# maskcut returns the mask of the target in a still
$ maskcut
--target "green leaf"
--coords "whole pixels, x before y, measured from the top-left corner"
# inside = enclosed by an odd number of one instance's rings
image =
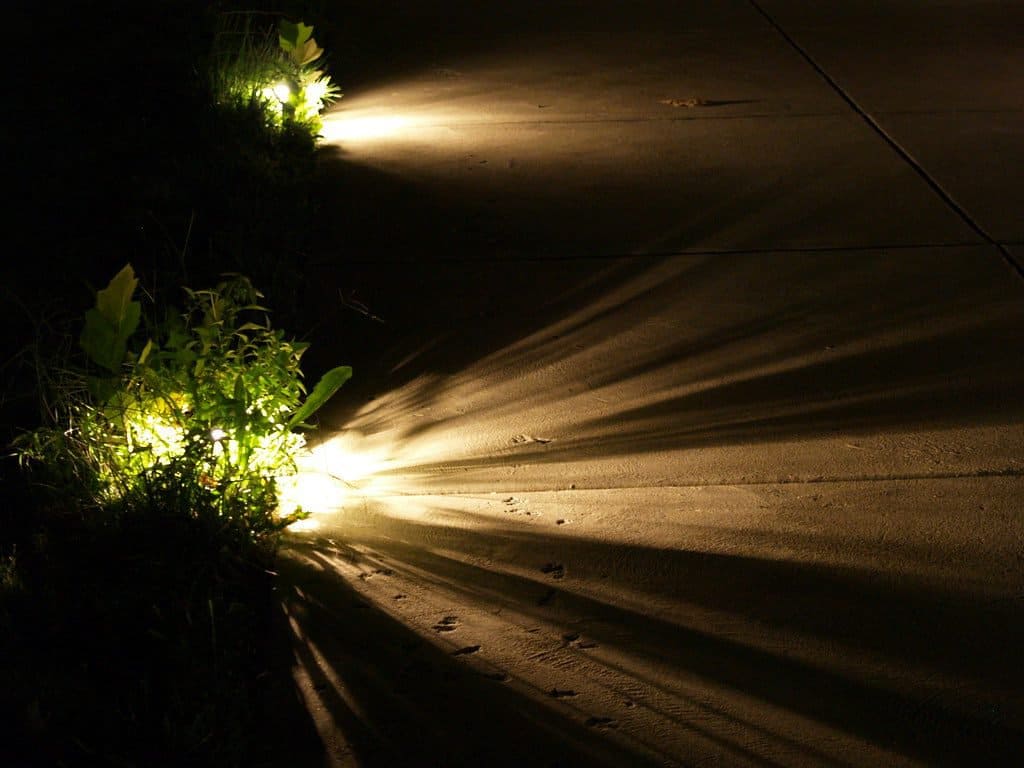
[[[80,346],[90,359],[99,365],[116,373],[124,360],[127,349],[127,341],[138,327],[141,316],[141,304],[131,299],[138,283],[130,264],[124,267],[110,282],[106,288],[97,292],[95,307],[86,313],[85,325],[79,340]]]
[[[323,376],[310,393],[303,404],[286,425],[290,429],[301,423],[323,406],[343,384],[351,378],[353,369],[349,366],[339,366],[329,371]]]
[[[94,308],[87,311],[85,318],[85,325],[79,339],[79,344],[90,360],[110,371],[115,373],[119,371],[127,350],[126,340],[119,338],[117,329],[98,309]]]
[[[282,18],[279,24],[279,43],[281,48],[289,53],[295,46],[295,40],[297,36],[297,25],[294,24]]]
[[[323,49],[319,47],[314,39],[310,39],[298,45],[297,45],[290,51],[290,55],[293,61],[299,66],[303,66],[319,59],[324,53]]]
[[[129,263],[112,279],[106,288],[97,292],[96,307],[104,317],[116,326],[121,326],[131,313],[131,307],[133,303],[137,308],[139,303],[131,301],[138,282]],[[138,322],[138,310],[135,309],[136,323]],[[132,328],[128,335],[136,329]]]
[[[314,27],[305,25],[302,21],[294,24],[286,20],[282,19],[279,24],[279,41],[282,49],[289,52],[303,45],[310,37]]]
[[[153,339],[149,339],[139,356],[137,362],[138,365],[144,365],[146,362],[154,347]]]

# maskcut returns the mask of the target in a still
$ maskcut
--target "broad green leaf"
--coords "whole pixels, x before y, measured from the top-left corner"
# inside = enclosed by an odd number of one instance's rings
[[[79,340],[80,346],[90,359],[112,372],[117,372],[125,357],[128,340],[138,327],[141,316],[141,304],[131,299],[138,282],[130,265],[126,265],[110,282],[106,288],[97,292],[95,307],[86,313],[85,325]]]
[[[289,52],[294,49],[297,36],[297,25],[283,19],[279,22],[279,44],[282,49]]]
[[[314,27],[305,25],[300,21],[294,24],[286,20],[282,19],[279,25],[279,41],[281,48],[287,52],[290,52],[296,48],[302,46],[310,37]]]
[[[139,325],[141,317],[141,304],[136,301],[132,301],[127,306],[119,324],[117,331],[120,338],[127,342]]]
[[[85,318],[85,325],[79,339],[79,344],[90,360],[110,371],[115,373],[119,371],[127,350],[126,340],[120,337],[116,326],[111,322],[97,309],[93,308],[87,311]]]
[[[349,366],[339,366],[329,371],[323,376],[310,393],[303,404],[290,420],[287,426],[290,429],[303,422],[325,404],[341,386],[351,378],[353,369]]]
[[[138,365],[144,365],[152,351],[154,346],[152,339],[148,339],[146,344],[139,356],[137,362]]]
[[[310,39],[298,45],[297,45],[290,51],[290,55],[293,61],[299,66],[303,66],[316,60],[323,55],[323,49],[319,47],[314,39]]]
[[[298,35],[295,39],[296,45],[301,45],[311,38],[313,30],[313,26],[309,25],[305,25],[302,21],[299,21],[296,26]]]
[[[104,317],[117,327],[121,327],[129,316],[131,304],[139,305],[131,300],[138,283],[131,265],[128,264],[112,279],[106,288],[97,292],[96,307]],[[135,313],[136,325],[138,321],[138,309]],[[134,326],[126,335],[130,335],[135,330]]]

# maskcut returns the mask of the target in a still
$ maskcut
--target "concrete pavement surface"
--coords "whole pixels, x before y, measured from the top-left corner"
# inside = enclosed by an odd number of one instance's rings
[[[296,679],[333,766],[1014,765],[1024,761],[1024,515],[1024,278],[1024,197],[1011,176],[1024,158],[1022,5],[996,2],[718,2],[422,4],[396,0],[352,13],[365,48],[395,53],[366,63],[326,122],[324,162],[337,166],[323,192],[325,215],[339,226],[322,244],[315,305],[356,378],[333,404],[295,491],[315,514],[292,534],[281,558],[282,603],[294,639]]]

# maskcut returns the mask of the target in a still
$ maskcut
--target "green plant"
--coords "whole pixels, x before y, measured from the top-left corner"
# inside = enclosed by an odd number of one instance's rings
[[[233,275],[209,290],[186,290],[187,304],[183,314],[171,311],[141,334],[142,305],[134,297],[138,282],[129,264],[96,294],[96,305],[87,312],[79,343],[89,362],[85,368],[64,371],[51,413],[53,422],[17,440],[20,459],[56,469],[57,485],[99,506],[139,505],[192,515],[209,514],[257,537],[279,530],[302,514],[301,510],[278,509],[277,479],[295,472],[295,459],[304,449],[305,439],[298,429],[351,377],[351,367],[330,369],[307,395],[299,362],[308,345],[287,340],[282,331],[271,328],[260,294],[244,276]]]
[[[215,100],[221,105],[260,111],[267,126],[280,129],[299,128],[316,135],[321,127],[320,112],[342,94],[323,68],[324,52],[312,36],[313,27],[301,22],[294,23],[281,19],[276,31],[258,23],[252,13],[226,13],[221,15],[215,35],[210,67],[210,83]]]
[[[340,98],[341,92],[321,68],[325,54],[312,36],[313,27],[305,25],[302,21],[294,24],[282,19],[279,24],[279,45],[288,63],[288,99],[282,101],[283,107],[290,116],[301,124],[310,124],[320,128],[320,113],[326,105]],[[276,93],[280,86],[276,85],[272,87],[279,99],[282,94]]]
[[[259,25],[253,14],[244,12],[226,12],[216,15],[209,58],[206,64],[207,74],[213,95],[223,103],[247,103],[251,100],[259,98],[259,84],[271,81],[279,72],[280,53],[277,42],[266,25]]]

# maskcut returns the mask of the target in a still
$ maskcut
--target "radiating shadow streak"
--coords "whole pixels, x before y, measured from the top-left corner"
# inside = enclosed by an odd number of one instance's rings
[[[585,617],[586,635],[635,659],[639,670],[668,667],[692,673],[863,738],[872,743],[940,766],[978,759],[987,764],[1008,764],[1020,754],[1024,730],[1009,711],[955,711],[934,700],[928,692],[899,690],[892,683],[864,681],[836,669],[825,659],[812,664],[717,634],[715,627],[689,626],[650,616],[594,596],[573,575],[587,578],[669,594],[680,605],[697,605],[764,623],[783,632],[795,631],[816,636],[843,655],[843,648],[881,655],[897,670],[902,663],[925,667],[1009,697],[1024,684],[1016,670],[1014,651],[1024,639],[1024,622],[1016,605],[982,605],[912,585],[885,583],[849,569],[595,542],[504,531],[492,534],[461,530],[448,534],[445,550],[457,549],[458,555],[437,554],[437,532],[407,521],[391,521],[388,536],[354,536],[396,569],[411,567],[416,578],[472,602],[505,607],[539,619],[557,613]],[[539,557],[556,551],[568,574],[553,590],[541,574],[532,579],[459,559],[492,551],[511,537]],[[631,584],[632,575],[654,571],[675,584]],[[621,571],[587,575],[586,562],[622,563]],[[328,582],[342,578],[328,570],[319,577]],[[317,557],[315,544],[304,550]],[[430,549],[415,542],[432,540]]]
[[[837,432],[870,434],[898,430],[1010,424],[1024,421],[1024,409],[1015,394],[1024,383],[1024,369],[1008,359],[1014,344],[1012,329],[1024,321],[1024,305],[994,302],[984,286],[947,298],[945,288],[924,287],[930,302],[912,302],[871,313],[872,294],[845,294],[851,316],[826,317],[832,296],[826,292],[745,318],[712,322],[708,328],[687,329],[688,317],[657,314],[688,289],[702,296],[733,274],[749,278],[764,260],[763,256],[689,258],[663,276],[648,277],[642,267],[614,269],[518,323],[519,333],[502,334],[500,324],[465,328],[450,340],[404,359],[388,378],[395,390],[355,414],[357,400],[336,421],[368,435],[385,428],[399,432],[396,448],[432,431],[443,433],[446,421],[458,416],[462,433],[488,434],[500,420],[547,406],[563,425],[554,442],[528,444],[474,456],[445,456],[395,465],[399,474],[505,466],[510,461],[540,465],[601,457],[637,456],[648,452],[831,436]],[[775,270],[784,265],[807,286],[848,279],[843,273],[885,268],[884,258],[874,257],[859,263],[840,260],[769,261]],[[517,377],[559,369],[566,391],[603,393],[612,403],[596,410],[589,404],[576,416],[565,392],[508,387]],[[685,331],[660,337],[648,348],[611,347],[617,334],[645,325],[678,322]],[[651,285],[610,301],[606,293],[628,277]],[[435,404],[458,397],[464,405],[456,414],[436,415]],[[574,379],[570,375],[577,365],[591,369]],[[665,262],[647,262],[647,269],[664,268]],[[590,360],[598,357],[608,362],[598,368]]]
[[[620,743],[602,739],[580,721],[575,721],[460,663],[458,659],[426,643],[417,634],[364,599],[342,579],[329,572],[318,573],[289,558],[282,561],[282,576],[316,599],[302,599],[294,591],[284,598],[290,614],[303,629],[295,644],[299,660],[316,682],[320,705],[326,708],[347,740],[358,765],[368,767],[516,766],[533,765],[554,768],[657,765]],[[342,679],[343,692],[326,682],[329,674]]]

